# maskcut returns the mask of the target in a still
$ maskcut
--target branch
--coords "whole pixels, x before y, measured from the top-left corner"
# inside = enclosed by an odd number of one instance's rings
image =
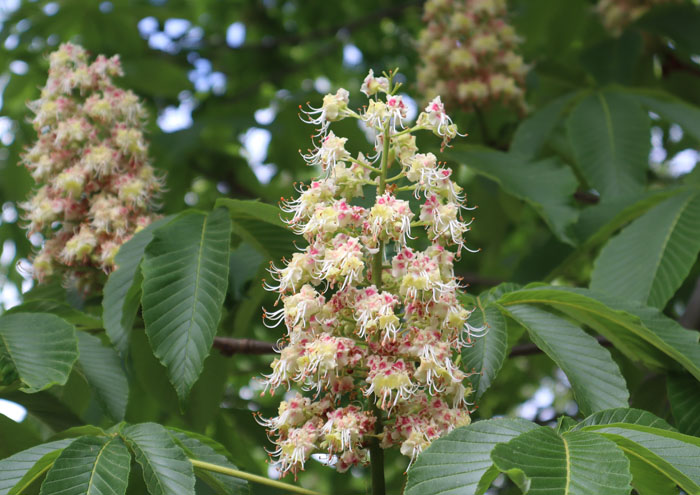
[[[250,339],[243,339],[224,337],[215,337],[213,346],[218,349],[226,356],[231,356],[235,354],[251,354],[262,355],[275,353],[279,351],[276,347],[275,343]],[[539,354],[544,352],[534,344],[529,343],[514,346],[509,354],[509,358]],[[613,344],[602,336],[595,337],[601,346],[607,347],[611,347]]]
[[[270,354],[277,352],[275,343],[251,339],[244,339],[224,337],[215,337],[213,347],[219,350],[224,356],[231,356],[235,354],[253,354],[255,355]]]

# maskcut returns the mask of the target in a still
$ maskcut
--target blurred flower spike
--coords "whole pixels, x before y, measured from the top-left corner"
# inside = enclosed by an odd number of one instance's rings
[[[419,36],[418,49],[422,63],[418,70],[418,87],[427,100],[442,94],[448,109],[461,109],[468,112],[480,109],[497,102],[523,113],[527,111],[524,95],[524,80],[529,68],[516,51],[519,40],[514,29],[507,21],[506,0],[427,0],[424,9],[424,19],[426,26]]]
[[[39,187],[23,205],[29,233],[42,233],[45,241],[33,261],[33,275],[40,283],[61,274],[67,284],[75,284],[84,290],[92,287],[114,268],[114,258],[120,246],[153,220],[154,199],[163,188],[162,181],[149,163],[147,143],[144,138],[143,128],[146,112],[133,92],[115,87],[111,77],[122,76],[119,56],[107,58],[101,54],[90,64],[87,53],[81,46],[65,43],[49,56],[49,76],[39,99],[28,103],[34,115],[32,123],[37,133],[37,142],[23,154],[22,160]]]
[[[429,104],[411,128],[403,121],[407,112],[393,81],[396,70],[377,78],[371,70],[360,89],[370,101],[357,112],[349,108],[349,92],[343,89],[324,97],[321,108],[312,108],[301,118],[320,127],[314,147],[302,157],[321,172],[320,178],[298,189],[299,197],[281,202],[291,228],[309,243],[281,266],[269,268],[273,281],[265,284],[268,290],[278,292],[282,308],[264,314],[269,327],[282,324],[287,328],[264,388],[272,393],[281,386],[298,389],[280,404],[278,417],[257,419],[267,428],[276,446],[272,453],[283,472],[298,473],[312,453],[328,453],[340,472],[369,461],[369,444],[386,448],[396,446],[412,460],[435,439],[459,426],[470,424],[468,375],[459,368],[459,351],[483,333],[485,328],[474,328],[468,321],[471,311],[459,304],[460,284],[453,271],[455,257],[470,249],[462,239],[472,221],[462,218],[466,207],[464,191],[451,179],[452,172],[431,153],[419,153],[414,133],[428,131],[441,138],[444,147],[459,134],[438,96]],[[374,149],[365,154],[349,152],[347,139],[329,130],[330,123],[347,118],[356,119],[374,131]]]
[[[596,6],[596,10],[600,14],[602,23],[611,34],[618,36],[623,32],[626,27],[640,18],[655,6],[660,5],[674,3],[682,3],[684,0],[599,0]]]

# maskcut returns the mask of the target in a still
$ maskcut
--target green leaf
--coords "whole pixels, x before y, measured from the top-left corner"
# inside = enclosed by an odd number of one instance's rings
[[[100,437],[86,436],[77,439],[62,451],[49,471],[41,488],[41,495],[53,495],[58,493],[68,495],[118,495],[126,493],[131,460],[131,455],[121,439],[117,437]]]
[[[700,436],[700,383],[690,375],[670,374],[667,379],[668,396],[673,416],[680,432],[689,435]]]
[[[587,431],[602,435],[616,443],[626,453],[640,458],[650,466],[663,474],[690,494],[700,493],[700,463],[697,462],[700,457],[700,442],[697,438],[658,428],[620,423],[615,423],[610,425],[588,426],[581,431]]]
[[[597,247],[604,242],[619,229],[668,197],[680,191],[680,189],[669,189],[659,191],[639,193],[624,197],[605,200],[598,204],[587,208],[581,211],[578,222],[572,227],[573,235],[580,243],[579,247],[569,255],[548,275],[547,280],[551,280],[561,274],[571,270],[579,265],[576,261],[585,257]]]
[[[16,369],[25,391],[35,392],[57,384],[64,385],[78,356],[77,341],[74,327],[55,315],[42,313],[17,313],[0,315],[0,348]]]
[[[592,77],[596,79],[599,85],[614,83],[623,84],[633,84],[637,75],[636,69],[643,51],[643,38],[639,32],[632,30],[625,30],[621,36],[611,38],[609,37],[587,46],[580,55],[581,65]]]
[[[617,423],[635,424],[644,426],[648,426],[671,431],[675,429],[662,419],[647,411],[631,408],[616,408],[597,412],[589,416],[575,426],[574,429],[580,429],[589,426],[603,425]]]
[[[555,99],[538,109],[530,116],[519,125],[514,135],[510,148],[510,152],[518,154],[528,158],[533,158],[537,156],[541,150],[554,129],[559,123],[565,110],[575,98],[579,96],[582,92],[576,91],[565,94]]]
[[[97,337],[81,332],[78,339],[80,353],[79,364],[89,385],[94,389],[99,400],[109,415],[116,421],[120,421],[124,419],[129,392],[129,385],[120,359],[115,350],[102,344],[101,340]]]
[[[13,455],[5,459],[0,460],[0,495],[12,495],[18,493],[22,490],[30,485],[49,468],[62,449],[69,445],[74,439],[65,439],[39,445]]]
[[[215,207],[227,207],[233,222],[233,233],[252,245],[269,259],[278,260],[296,251],[295,242],[299,244],[300,240],[281,219],[282,212],[278,207],[257,201],[231,199],[226,198],[217,200]]]
[[[228,283],[229,253],[231,222],[225,209],[219,208],[207,215],[196,213],[185,214],[155,231],[153,240],[146,249],[142,270],[144,278],[142,302],[146,332],[155,355],[168,368],[170,380],[182,402],[201,373],[204,360],[209,354],[221,315],[221,310]]]
[[[155,230],[169,222],[173,217],[166,217],[156,221],[137,233],[126,243],[121,246],[115,258],[116,270],[111,273],[104,288],[104,294],[102,303],[104,328],[115,348],[122,357],[126,355],[129,345],[130,335],[140,302],[142,275],[139,269],[146,246],[151,242]]]
[[[607,349],[603,348],[596,340],[577,326],[562,318],[535,306],[521,304],[507,307],[508,314],[525,327],[534,343],[548,355],[566,374],[579,407],[585,415],[596,411],[628,405],[629,395],[625,381]]]
[[[697,234],[700,230],[700,192],[690,190],[676,195],[662,202],[638,218],[607,243],[596,260],[591,279],[591,289],[622,298],[648,304],[662,309],[688,275],[700,251],[700,238]]]
[[[453,493],[463,495],[472,495],[478,493],[479,482],[493,464],[490,457],[491,452],[498,443],[507,442],[523,433],[538,428],[535,424],[522,419],[509,419],[501,418],[476,422],[468,426],[456,429],[447,435],[434,441],[416,460],[408,471],[405,495],[433,495]]]
[[[507,345],[507,337],[506,320],[496,305],[483,306],[480,297],[477,301],[478,305],[470,317],[469,323],[475,327],[488,326],[488,331],[484,336],[475,339],[473,345],[462,350],[462,369],[476,372],[470,378],[477,400],[489,388],[501,368],[506,355]]]
[[[144,423],[125,427],[122,432],[123,437],[134,453],[137,461],[143,470],[144,481],[151,495],[194,495],[195,478],[192,465],[181,448],[174,443],[166,429],[160,425],[153,423]]]
[[[678,495],[679,491],[674,482],[668,478],[660,471],[652,467],[646,462],[635,455],[629,454],[627,456],[630,462],[630,470],[632,474],[632,484],[639,495]]]
[[[675,367],[679,364],[692,373],[696,378],[700,379],[700,347],[697,334],[689,332],[672,319],[666,317],[654,308],[644,308],[623,302],[586,289],[546,286],[538,286],[507,293],[501,297],[499,303],[506,306],[514,304],[544,304],[563,312],[578,322],[588,325],[609,339],[615,347],[633,361],[642,361],[653,367],[662,368]]]
[[[603,198],[611,198],[634,193],[644,188],[650,146],[649,133],[650,122],[647,114],[633,99],[622,94],[610,92],[595,92],[582,100],[572,112],[567,123],[568,132],[578,167],[591,186],[597,190]]]
[[[657,191],[645,192],[624,197],[605,200],[596,205],[586,208],[580,213],[579,220],[573,229],[579,241],[586,242],[579,248],[589,250],[607,240],[619,229],[640,216],[659,203],[669,197],[683,190],[669,188]]]
[[[491,456],[497,468],[508,475],[521,489],[525,493],[533,495],[547,494],[578,495],[627,495],[631,492],[630,480],[629,461],[613,442],[592,433],[577,431],[559,435],[553,430],[547,427],[541,427],[523,434],[506,443],[497,445],[492,452]]]
[[[82,426],[77,426],[69,428],[56,434],[51,437],[52,440],[57,440],[65,438],[76,438],[86,436],[94,436],[101,437],[107,435],[107,432],[103,429],[99,427],[92,425],[84,425]]]
[[[188,457],[194,459],[234,469],[238,469],[229,459],[225,448],[221,445],[205,436],[172,428],[168,428],[169,433],[175,442],[181,447]],[[195,468],[195,474],[217,493],[224,495],[244,495],[250,493],[248,482],[237,478],[201,469]]]
[[[660,471],[629,451],[626,455],[630,461],[630,468],[633,478],[632,483],[636,490],[642,495],[677,495],[678,491],[675,487],[675,483],[671,481]],[[669,424],[649,412],[636,409],[613,409],[606,411],[601,411],[590,416],[575,426],[576,430],[589,426],[623,423],[650,426],[671,431],[676,431]]]
[[[87,329],[98,329],[102,328],[102,322],[99,318],[77,310],[68,304],[60,301],[48,299],[31,299],[6,311],[5,314],[24,313],[50,313],[55,315],[71,324]]]
[[[475,172],[491,179],[500,184],[504,191],[529,203],[544,220],[555,235],[561,240],[570,244],[574,242],[568,232],[569,226],[577,220],[578,212],[572,205],[573,195],[579,184],[570,169],[552,158],[530,163],[527,158],[518,155],[499,152],[482,148],[464,146],[448,153],[449,158],[465,165]]]
[[[557,426],[555,430],[558,434],[561,434],[569,431],[573,429],[576,424],[576,420],[569,416],[560,416],[557,420]]]

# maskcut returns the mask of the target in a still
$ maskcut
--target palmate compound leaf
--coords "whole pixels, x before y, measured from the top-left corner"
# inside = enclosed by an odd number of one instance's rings
[[[484,491],[494,479],[493,463],[490,454],[496,445],[510,440],[525,432],[535,429],[538,425],[522,419],[508,419],[502,418],[480,421],[455,430],[445,436],[434,441],[416,460],[408,471],[405,495],[473,495]],[[487,482],[481,482],[482,478],[486,478]]]
[[[470,378],[477,400],[489,388],[500,369],[506,356],[507,346],[507,332],[505,318],[498,307],[494,305],[485,305],[481,299],[477,297],[477,305],[469,320],[470,325],[477,327],[488,326],[488,332],[482,337],[475,339],[473,345],[462,350],[462,369],[475,372]]]
[[[569,380],[579,407],[585,415],[596,411],[628,405],[629,394],[623,377],[608,350],[603,347],[592,337],[571,322],[533,305],[521,304],[508,306],[507,313],[526,328],[533,342],[549,356],[564,372]]]
[[[504,308],[517,304],[533,304],[549,306],[590,327],[610,340],[616,348],[633,361],[641,361],[654,368],[665,369],[672,367],[682,366],[700,380],[700,346],[697,333],[689,332],[674,321],[660,313],[657,309],[638,306],[585,289],[538,285],[504,294],[498,301]]]
[[[631,478],[628,460],[614,442],[595,434],[582,431],[567,432],[560,435],[548,427],[540,427],[523,434],[506,443],[496,445],[491,454],[494,463],[499,470],[506,473],[521,489],[525,493],[532,495],[629,495]]]
[[[193,468],[182,448],[175,443],[168,432],[163,426],[153,423],[143,423],[122,428],[121,436],[130,447],[143,471],[143,477],[148,490],[151,495],[194,495],[195,479]]]
[[[7,458],[0,460],[0,495],[13,495],[19,493],[30,485],[49,469],[62,450],[70,444],[75,439],[62,439],[33,447],[15,454]]]
[[[605,245],[595,263],[591,279],[591,289],[662,309],[688,275],[700,251],[700,238],[697,234],[700,229],[700,190],[688,190],[675,195],[655,206],[625,228]]]
[[[205,436],[194,433],[173,428],[168,428],[168,432],[177,445],[181,447],[189,458],[233,469],[238,469],[228,458],[228,454],[225,447]],[[219,495],[247,495],[250,491],[248,482],[241,479],[201,469],[195,467],[195,474]]]
[[[194,212],[186,213],[154,232],[153,239],[146,249],[142,269],[144,277],[142,303],[146,332],[155,355],[168,369],[170,380],[182,402],[202,371],[204,359],[208,356],[221,315],[221,309],[228,285],[229,252],[231,229],[231,222],[227,210],[220,208],[208,214]]]
[[[131,456],[127,448],[119,437],[106,437],[84,436],[74,441],[62,451],[47,474],[46,478],[41,487],[41,495],[123,495],[126,491],[129,475],[131,460]]]
[[[25,391],[36,392],[55,384],[64,385],[78,356],[78,351],[75,327],[55,315],[44,313],[15,313],[0,316],[0,361],[5,369],[10,364],[14,367]]]
[[[127,242],[121,246],[115,258],[116,270],[111,273],[104,288],[103,305],[103,321],[105,330],[115,348],[120,355],[124,358],[129,346],[129,339],[140,302],[142,277],[140,267],[146,246],[151,242],[155,230],[169,222],[174,217],[168,216],[156,221],[137,233]]]

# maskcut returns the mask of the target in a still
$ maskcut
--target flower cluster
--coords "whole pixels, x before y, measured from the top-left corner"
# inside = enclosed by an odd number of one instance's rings
[[[78,45],[64,44],[50,55],[49,76],[40,98],[28,104],[35,117],[31,120],[39,138],[22,158],[35,181],[41,185],[31,198],[21,205],[26,211],[29,233],[42,232],[46,240],[33,262],[33,275],[41,282],[55,274],[62,274],[84,287],[95,281],[101,270],[107,272],[113,269],[115,253],[134,233],[152,222],[153,199],[162,188],[161,180],[148,162],[148,150],[142,128],[146,114],[136,95],[112,85],[112,77],[123,75],[119,58],[99,56],[90,64],[85,50]]]
[[[596,10],[600,14],[602,22],[606,29],[616,36],[620,35],[625,28],[645,14],[653,7],[657,5],[672,3],[678,3],[684,0],[599,0],[596,6]]]
[[[484,330],[467,323],[471,312],[459,303],[460,286],[452,268],[455,257],[468,248],[463,239],[471,221],[464,221],[465,198],[461,188],[451,180],[451,171],[431,153],[419,153],[414,133],[425,129],[442,138],[444,146],[458,133],[438,97],[428,104],[413,127],[404,127],[405,105],[392,82],[394,73],[378,78],[370,71],[361,88],[370,103],[357,112],[348,108],[349,94],[344,88],[325,97],[321,108],[310,110],[303,119],[318,125],[317,144],[303,158],[322,170],[322,177],[299,189],[299,197],[281,203],[292,229],[309,243],[282,266],[269,268],[274,282],[265,286],[279,294],[280,309],[264,314],[269,325],[285,324],[286,330],[270,374],[266,376],[266,390],[295,386],[312,394],[313,399],[298,395],[281,403],[278,417],[257,419],[268,428],[277,448],[274,453],[283,472],[297,472],[314,451],[330,454],[339,472],[368,461],[369,449],[396,446],[413,460],[431,441],[454,428],[469,423],[467,374],[458,367],[459,352]],[[373,153],[352,155],[346,148],[347,140],[329,131],[330,122],[353,117],[371,129],[376,137]],[[376,190],[372,206],[359,200],[365,190]]]
[[[427,24],[417,41],[422,64],[418,71],[418,86],[427,99],[440,94],[446,97],[446,103],[449,108],[460,108],[470,112],[476,107],[482,107],[496,101],[515,108],[522,112],[526,111],[523,88],[525,76],[529,68],[515,50],[519,41],[514,29],[506,20],[506,0],[427,0],[424,10],[424,20]]]

